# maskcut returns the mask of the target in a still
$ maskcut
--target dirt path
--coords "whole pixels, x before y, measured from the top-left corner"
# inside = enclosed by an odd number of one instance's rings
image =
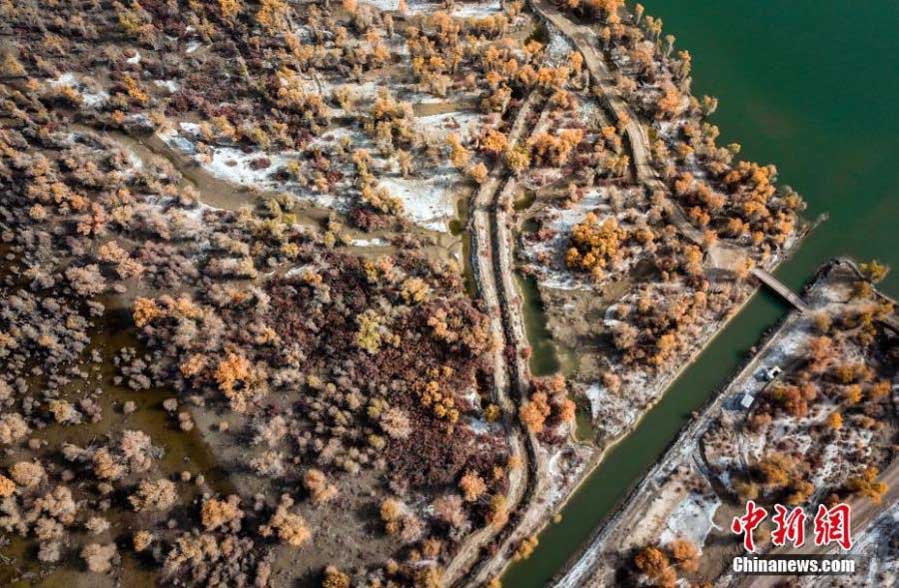
[[[732,392],[734,385],[751,377],[758,370],[758,362],[797,319],[798,314],[786,320],[768,339],[756,353],[755,357],[750,361],[733,377],[728,385],[701,413],[682,429],[673,443],[623,500],[618,508],[601,525],[587,547],[576,557],[569,562],[569,566],[554,588],[580,588],[587,585],[601,585],[606,578],[597,576],[597,569],[602,553],[612,545],[621,543],[623,536],[628,536],[640,521],[658,495],[656,482],[664,471],[674,471],[686,454],[701,455],[700,442],[710,425],[719,417],[724,404],[740,391]]]
[[[510,305],[510,298],[516,298],[512,273],[511,239],[503,202],[513,196],[515,183],[503,161],[495,166],[472,200],[469,222],[471,264],[478,296],[484,300],[490,318],[491,330],[497,343],[493,351],[494,373],[494,399],[508,417],[513,453],[523,464],[510,472],[510,487],[507,497],[510,512],[526,508],[541,477],[541,469],[535,449],[536,440],[524,431],[517,417],[518,403],[527,390],[529,375],[527,364],[520,350],[527,345],[519,303]],[[488,527],[475,533],[467,540],[444,573],[444,585],[470,585],[470,575],[485,576],[480,550],[500,533],[495,529]],[[540,99],[537,93],[531,93],[521,106],[508,136],[509,144],[514,145],[522,138],[527,121]],[[517,522],[514,516],[502,531],[505,538],[513,534]],[[507,349],[514,351],[508,356]]]
[[[621,96],[607,62],[598,47],[598,35],[592,28],[574,23],[549,0],[530,0],[535,12],[562,32],[584,57],[584,61],[591,76],[595,94],[608,112],[609,116],[620,125],[624,121],[623,130],[631,152],[632,160],[637,180],[652,192],[659,191],[665,194],[664,207],[671,221],[689,241],[704,248],[704,234],[690,222],[679,205],[668,197],[669,190],[661,180],[651,162],[651,154],[647,132],[630,106]],[[738,247],[719,241],[708,247],[708,259],[713,267],[733,271],[745,262],[746,256]]]
[[[696,462],[697,471],[706,477],[712,488],[719,489],[715,477],[708,469],[701,447],[702,438],[713,423],[720,417],[725,404],[736,401],[742,394],[742,383],[753,377],[772,348],[780,343],[802,317],[802,311],[795,310],[766,340],[753,356],[729,382],[727,386],[677,435],[677,441],[671,445],[622,502],[619,507],[597,530],[595,535],[577,557],[570,560],[564,574],[553,584],[555,588],[578,588],[608,585],[614,581],[607,575],[602,575],[599,570],[603,555],[615,545],[621,545],[645,517],[652,503],[659,498],[658,481],[664,477],[664,472],[673,472],[684,465],[685,456],[691,456]],[[855,536],[899,499],[899,460],[895,460],[877,478],[888,485],[888,491],[880,503],[861,498],[852,500],[852,526]],[[716,584],[744,588],[772,588],[784,580],[784,576],[722,576],[725,582]],[[776,549],[768,552],[774,554],[808,555],[828,553],[826,549],[808,543],[801,549]]]

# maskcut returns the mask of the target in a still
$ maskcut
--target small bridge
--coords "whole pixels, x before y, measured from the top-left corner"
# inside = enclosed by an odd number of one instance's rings
[[[788,302],[799,311],[804,313],[809,311],[810,307],[804,302],[802,298],[770,273],[764,269],[756,267],[751,270],[751,273],[761,282],[767,286],[773,291]]]

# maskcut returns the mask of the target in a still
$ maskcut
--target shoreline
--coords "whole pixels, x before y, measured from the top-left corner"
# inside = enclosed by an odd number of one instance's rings
[[[725,393],[733,383],[743,378],[748,370],[754,365],[759,357],[776,341],[778,336],[796,315],[797,310],[790,310],[774,324],[767,328],[760,338],[756,349],[750,354],[734,369],[733,374],[706,400],[702,406],[693,411],[694,416],[682,426],[658,457],[646,470],[643,476],[629,491],[597,528],[590,540],[571,557],[563,570],[556,574],[551,582],[551,586],[567,586],[566,577],[573,572],[591,549],[598,549],[608,537],[630,504],[644,489],[654,475],[671,459],[673,450],[687,437],[689,432],[702,426],[708,417],[708,412],[718,407],[727,397]],[[823,272],[828,271],[837,260],[829,260],[803,285],[803,295],[820,280]],[[596,562],[590,561],[587,576],[594,566]]]
[[[582,588],[595,582],[599,556],[608,541],[613,540],[614,534],[625,532],[617,527],[628,522],[622,520],[625,515],[632,517],[640,515],[642,507],[659,498],[658,492],[647,491],[647,487],[656,484],[665,470],[674,471],[680,460],[685,459],[684,446],[699,442],[699,435],[720,413],[724,402],[735,398],[738,393],[734,388],[751,378],[760,361],[764,360],[768,351],[781,340],[782,335],[798,320],[802,320],[803,312],[794,308],[766,331],[757,348],[746,359],[715,395],[694,413],[695,417],[684,426],[662,454],[647,471],[641,480],[618,505],[594,535],[589,544],[580,550],[580,556],[570,559],[564,572],[555,575],[550,584],[555,588]],[[844,255],[826,260],[803,285],[800,293],[804,299],[818,287],[826,287],[832,271],[847,270],[863,278],[855,260]],[[874,288],[873,296],[896,305],[896,300]],[[890,500],[871,504],[890,505]],[[725,574],[714,583],[720,585],[721,578],[731,578]],[[766,575],[754,580],[771,579]],[[884,323],[885,327],[892,328],[891,323]],[[893,462],[892,468],[896,468],[897,462]]]
[[[550,522],[562,512],[572,499],[597,472],[613,448],[636,432],[644,420],[657,406],[687,369],[695,364],[697,359],[718,337],[745,308],[763,286],[760,282],[748,295],[721,320],[713,324],[707,340],[691,352],[679,368],[664,378],[657,386],[658,392],[652,400],[644,405],[637,418],[621,433],[599,445],[595,445],[595,455],[586,461],[572,483],[562,488],[562,499],[555,505],[554,512],[545,514],[527,531],[517,530],[523,537],[534,536],[539,537],[548,527]],[[588,537],[568,558],[561,568],[549,581],[554,582],[573,565],[607,524],[610,516],[614,516],[655,463],[664,457],[672,445],[676,443],[684,428],[690,426],[694,418],[684,422],[678,431],[660,452],[658,457],[628,486],[624,498],[619,500]],[[635,156],[632,162],[641,184],[648,187],[659,181],[654,169],[650,168],[641,142],[632,139],[634,134],[645,141],[645,129],[629,116],[629,125],[625,138]],[[759,264],[765,269],[773,271],[794,255],[808,236],[827,216],[800,225],[796,238],[767,264]],[[592,72],[593,83],[599,85],[601,104],[618,117],[616,98],[607,91],[603,92],[603,74],[609,75],[601,60],[596,60],[598,71]],[[577,35],[562,27],[538,6],[539,2],[530,2],[532,9],[546,22],[560,28],[563,35],[584,54],[584,49],[579,46]],[[516,563],[506,555],[498,572],[499,577],[504,577]],[[686,222],[678,203],[670,202],[670,214]],[[702,409],[719,396],[726,384],[712,392],[700,408]],[[718,266],[714,252],[710,252],[710,260],[712,267]],[[718,248],[737,249],[733,244],[719,244]],[[588,69],[592,64],[588,57],[587,62]],[[568,447],[572,448],[577,445],[571,442]],[[690,238],[691,234],[687,232],[684,237]],[[763,337],[770,335],[764,332]]]
[[[657,396],[644,406],[637,419],[618,435],[599,445],[570,442],[566,448],[576,451],[578,447],[589,446],[595,455],[584,462],[572,483],[561,488],[562,499],[554,505],[553,511],[545,513],[527,529],[515,528],[505,534],[506,538],[519,535],[518,540],[542,534],[556,516],[560,515],[573,497],[595,473],[613,448],[636,431],[645,418],[658,404],[681,376],[743,310],[763,286],[760,282],[740,304],[733,308],[725,318],[712,325],[707,341],[693,350],[679,368],[659,383]],[[475,564],[463,578],[485,581],[492,576],[503,578],[515,563],[510,554],[506,554],[494,565],[489,564],[499,560],[490,558]],[[796,238],[767,264],[762,265],[765,269],[773,271],[794,255],[811,232],[824,220],[826,216],[802,224],[797,232]],[[647,177],[645,152],[641,149],[642,158],[636,157],[632,163],[641,184],[648,186],[657,181],[654,169],[650,169]],[[569,570],[571,561],[576,559],[591,542],[590,537],[574,551],[561,570]],[[616,99],[604,92],[599,97],[601,105],[615,112],[615,105],[609,102]],[[549,24],[557,25],[532,3],[533,11]],[[679,205],[671,201],[674,216],[683,218]],[[625,139],[634,153],[635,146],[630,133],[626,133]],[[660,458],[676,440],[676,435],[660,453]],[[710,262],[713,268],[717,266],[714,254],[710,252]],[[562,29],[561,33],[577,46],[576,41]],[[601,520],[597,529],[591,533],[591,537],[601,530],[604,524]],[[522,500],[526,504],[533,500],[529,493]],[[640,138],[644,137],[643,126],[639,125]],[[529,515],[526,509],[521,515],[522,520]],[[537,488],[546,481],[537,479]],[[597,77],[594,81],[602,86],[601,79]],[[629,488],[640,482],[638,478]],[[729,243],[726,248],[735,248]],[[685,233],[685,237],[689,239],[691,235]],[[637,123],[631,118],[632,125]],[[646,475],[645,470],[640,479]]]
[[[639,417],[626,431],[607,442],[602,446],[593,446],[597,454],[588,461],[572,485],[568,487],[554,512],[546,513],[529,533],[524,533],[524,536],[536,535],[537,539],[549,526],[555,517],[559,515],[590,478],[598,472],[600,467],[612,449],[636,432],[642,422],[666,395],[668,391],[687,369],[695,364],[697,358],[704,352],[759,293],[765,286],[759,283],[751,293],[722,320],[717,325],[707,342],[695,349],[682,365],[665,380],[662,391],[641,413]],[[694,421],[691,419],[682,425],[678,434],[674,436],[660,453],[657,459],[644,470],[640,478],[633,482],[624,498],[601,520],[589,537],[571,554],[562,568],[554,574],[548,585],[554,585],[572,566],[572,562],[577,561],[593,542],[597,534],[601,533],[611,519],[620,510],[634,490],[677,441],[682,431]],[[825,219],[820,217],[814,221],[810,221],[797,236],[791,245],[774,258],[775,263],[767,266],[769,270],[773,271],[794,256],[811,232]],[[698,410],[704,410],[707,405],[720,395],[732,378],[732,376],[716,390],[709,397]],[[507,557],[505,564],[499,572],[500,577],[505,576],[517,562]],[[768,329],[775,330],[781,323],[783,319]],[[744,365],[740,365],[735,372],[736,374]],[[765,332],[762,338],[766,338],[770,335]]]

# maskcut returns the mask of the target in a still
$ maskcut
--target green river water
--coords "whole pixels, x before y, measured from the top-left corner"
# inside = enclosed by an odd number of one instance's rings
[[[732,0],[644,0],[648,14],[663,18],[666,32],[677,36],[677,48],[689,50],[693,58],[694,95],[712,94],[721,100],[713,121],[721,127],[721,143],[740,142],[743,157],[778,166],[781,182],[794,186],[809,202],[808,219],[827,211],[831,218],[810,236],[796,255],[776,272],[780,279],[797,289],[830,257],[847,254],[862,260],[875,257],[899,270],[899,198],[899,119],[894,112],[899,100],[899,39],[894,30],[899,18],[899,4],[885,0],[871,0],[855,3],[831,0]],[[692,412],[728,379],[766,328],[776,322],[787,309],[765,292],[755,297],[665,395],[661,402],[642,420],[637,430],[615,447],[564,508],[562,522],[548,526],[531,558],[511,567],[502,582],[508,588],[541,588],[555,575],[663,451]],[[888,276],[880,287],[890,295],[899,295],[899,271]]]

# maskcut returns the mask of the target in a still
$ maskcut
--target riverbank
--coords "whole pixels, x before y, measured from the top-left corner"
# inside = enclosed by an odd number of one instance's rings
[[[649,386],[641,386],[640,399],[640,408],[633,413],[621,412],[616,417],[621,424],[603,439],[599,448],[581,468],[578,474],[569,480],[561,491],[563,498],[555,502],[562,508],[589,477],[588,473],[594,470],[608,452],[637,427],[643,416],[659,403],[664,392],[703,351],[714,338],[747,303],[753,295],[754,289],[747,292],[738,305],[732,308],[722,320],[706,323],[692,340],[699,344],[691,345],[686,357],[679,362],[676,369],[668,372]],[[638,179],[651,188],[659,189],[660,184],[648,162],[645,133],[631,127],[638,126],[634,117],[629,117],[628,134],[630,147],[635,153],[635,163]],[[554,511],[542,512],[538,520],[530,519],[531,525],[522,527],[515,533],[522,540],[545,528]],[[716,254],[717,249],[728,250],[730,246],[714,248],[708,259],[714,270],[728,269],[732,272],[737,266],[732,262],[735,257]],[[804,234],[804,229],[795,240],[791,240],[781,254],[770,257],[765,262],[766,268],[773,269],[789,254],[793,252]],[[683,215],[672,214],[680,227],[688,225]],[[591,73],[597,70],[596,61],[588,59],[587,64],[592,67]],[[676,204],[670,202],[669,215],[679,210]],[[685,234],[694,241],[700,240],[691,230]],[[544,547],[540,546],[533,557],[540,558]],[[566,526],[565,516],[560,526]],[[613,114],[620,119],[624,117],[620,114]],[[617,113],[613,104],[611,111]]]
[[[895,216],[895,200],[891,196],[896,170],[889,157],[867,157],[868,147],[857,143],[873,141],[882,153],[892,152],[897,134],[883,125],[890,118],[879,115],[880,109],[867,110],[871,100],[885,103],[896,94],[895,83],[882,77],[881,72],[853,69],[864,84],[845,84],[845,65],[863,63],[869,46],[889,38],[882,12],[896,8],[880,2],[866,6],[856,28],[833,43],[834,33],[848,17],[847,9],[830,2],[826,16],[816,20],[822,28],[809,30],[806,7],[778,9],[785,21],[783,27],[769,27],[772,13],[748,2],[731,5],[698,5],[686,12],[678,3],[650,1],[648,9],[662,18],[695,57],[693,88],[720,96],[722,105],[714,117],[726,142],[741,141],[744,153],[777,161],[782,177],[808,194],[812,215],[827,211],[834,213],[831,221],[804,241],[802,250],[781,266],[780,277],[790,285],[797,288],[824,258],[849,250],[861,258],[877,257],[897,266],[892,227],[886,220]],[[705,395],[721,386],[745,360],[743,350],[756,343],[761,326],[784,320],[782,307],[766,294],[757,295],[698,364],[694,364],[668,397],[693,399],[689,386]],[[553,568],[548,556],[539,551],[524,566],[527,571],[513,577],[517,585],[542,585],[534,576],[546,577],[540,567]],[[825,102],[812,98],[819,83],[835,90]],[[602,504],[607,494],[601,489],[594,494],[588,511]],[[576,537],[553,535],[560,545],[578,544]],[[683,419],[690,408],[668,410],[674,419]],[[656,450],[629,445],[632,456]],[[896,288],[896,272],[883,283],[887,290]],[[875,99],[858,87],[879,87]],[[656,427],[672,433],[661,419],[652,421]],[[628,469],[629,459],[616,462],[619,470]],[[607,485],[615,485],[615,472],[608,472]],[[812,55],[801,47],[824,47]],[[797,34],[808,41],[797,47]],[[858,119],[862,118],[865,131],[859,132]],[[557,561],[566,557],[562,546]],[[762,86],[755,81],[764,79],[771,82]]]
[[[729,518],[737,509],[728,505],[733,495],[724,489],[719,467],[708,462],[708,454],[722,451],[713,441],[705,440],[711,428],[726,420],[725,429],[740,428],[730,421],[748,414],[744,399],[758,397],[759,393],[749,389],[769,386],[758,374],[769,373],[775,367],[787,369],[784,357],[800,344],[794,340],[812,320],[811,315],[794,311],[787,315],[719,395],[715,396],[697,417],[677,435],[676,440],[620,505],[616,511],[597,531],[590,543],[569,566],[567,571],[554,585],[560,588],[579,588],[587,586],[607,586],[627,563],[622,559],[636,550],[650,544],[665,544],[675,539],[686,539],[702,550],[704,545],[715,553],[702,556],[700,574],[707,574],[691,580],[708,581],[722,573],[721,567],[714,571],[715,562],[723,561],[736,543],[728,533]],[[804,296],[820,310],[827,300],[841,299],[843,293],[833,294],[850,270],[844,260],[834,260],[822,268],[804,289]],[[722,452],[739,460],[740,450],[735,447]],[[892,476],[887,470],[882,476]]]
[[[602,520],[605,514],[600,508],[585,509],[583,504],[579,504],[577,515],[567,512],[572,501],[579,499],[578,493],[591,493],[591,482],[601,485],[608,458],[617,449],[621,449],[624,442],[629,439],[633,445],[640,446],[640,431],[647,423],[652,411],[658,408],[669,392],[665,392],[656,397],[633,426],[599,449],[585,465],[576,479],[562,490],[565,499],[557,503],[556,509],[543,514],[540,521],[527,531],[518,533],[522,538],[536,533],[540,542],[530,559],[512,564],[504,573],[503,582],[509,585],[543,587],[567,561],[577,555],[571,555],[571,543],[584,544],[590,534]],[[729,326],[760,293],[758,286],[725,320],[718,323],[711,330],[713,334],[704,344],[696,348],[690,357],[659,387],[666,391],[687,372],[702,354],[710,350],[720,334]],[[563,531],[572,523],[587,529],[587,536],[572,538]],[[622,494],[627,493],[644,472],[641,466],[618,491]],[[543,535],[548,532],[555,532],[553,549],[556,553],[549,556],[543,552],[550,543]],[[535,562],[544,570],[553,570],[538,572],[533,569]],[[676,442],[676,437],[668,437],[666,445]],[[798,243],[789,253],[794,253],[798,248]],[[614,498],[610,507],[619,501]],[[562,520],[554,522],[557,517]],[[615,464],[612,468],[622,464]]]
[[[731,383],[724,383],[715,392],[711,394],[702,408],[694,411],[692,420],[683,424],[681,430],[673,437],[665,450],[648,470],[639,483],[632,487],[626,496],[597,528],[594,537],[574,554],[566,565],[566,570],[553,585],[559,588],[571,588],[585,586],[592,580],[596,581],[596,567],[599,563],[599,557],[611,535],[628,524],[625,519],[645,512],[652,497],[649,489],[657,487],[658,481],[664,477],[663,472],[673,470],[672,462],[682,458],[690,452],[687,446],[692,446],[692,441],[729,397],[728,393]],[[729,382],[739,381],[748,374],[754,373],[758,358],[776,341],[795,311],[782,315],[778,323],[768,329],[760,342],[761,347],[755,354],[746,356],[742,366],[737,369],[734,376]],[[632,526],[627,532],[634,531]]]

